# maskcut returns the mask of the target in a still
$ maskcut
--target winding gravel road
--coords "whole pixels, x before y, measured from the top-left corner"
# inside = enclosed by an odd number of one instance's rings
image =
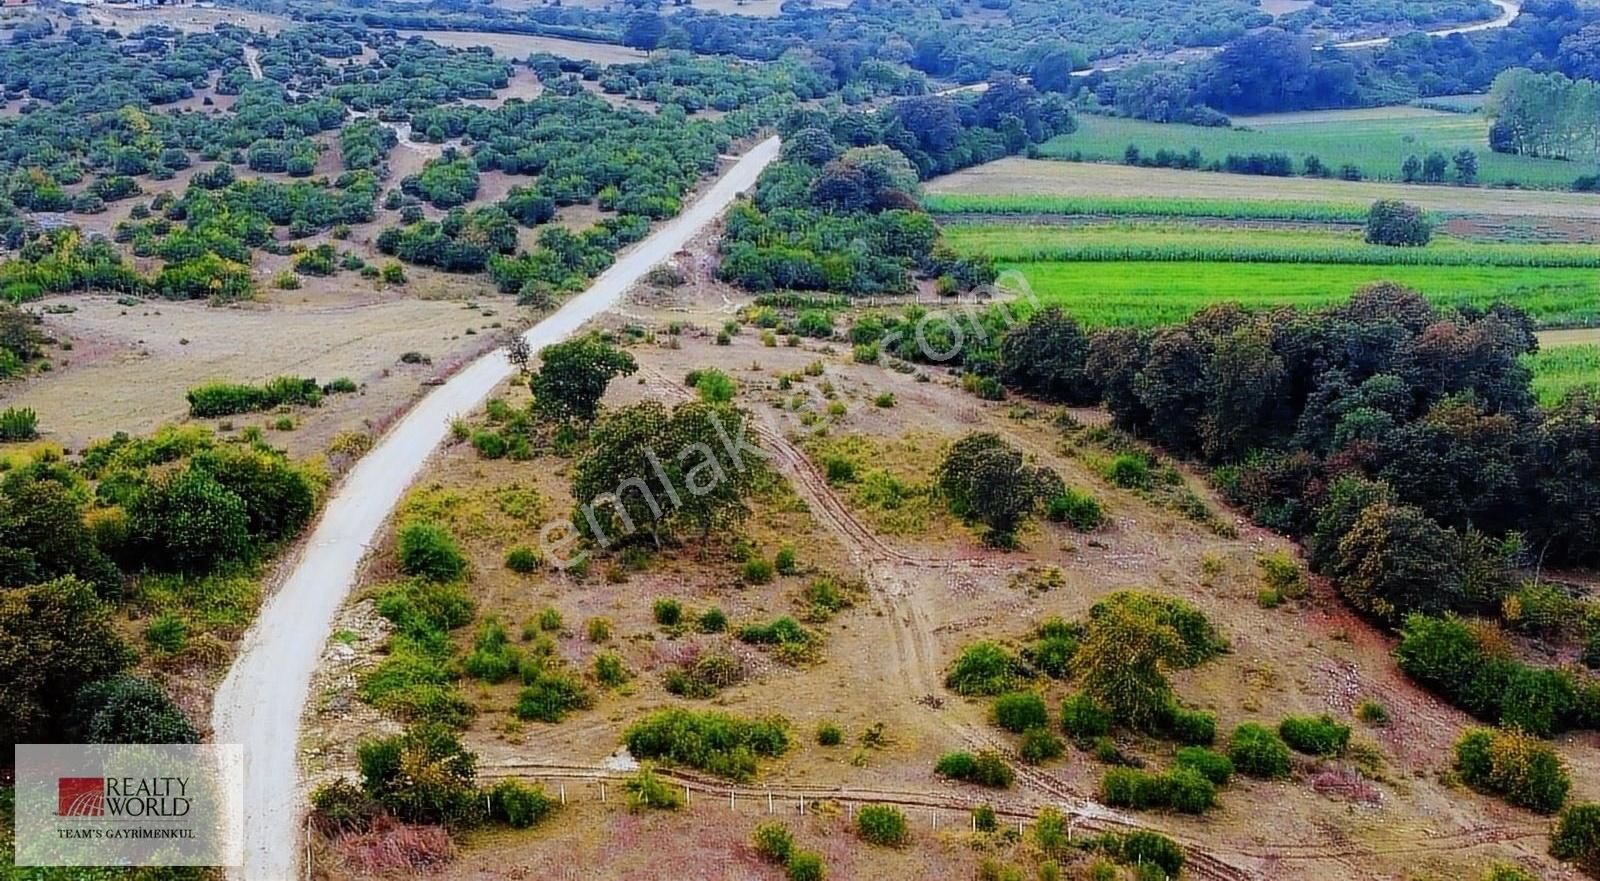
[[[214,741],[243,744],[245,763],[244,810],[245,864],[229,874],[240,881],[294,881],[303,846],[299,833],[302,805],[297,763],[299,725],[313,673],[337,612],[353,583],[357,569],[373,538],[432,453],[446,437],[451,420],[476,408],[514,370],[500,350],[480,358],[422,398],[362,459],[335,490],[280,588],[267,600],[216,695],[213,711]],[[779,154],[779,141],[775,136],[748,151],[686,210],[622,256],[586,290],[523,334],[535,352],[564,338],[613,305],[652,268],[668,258],[719,217]]]

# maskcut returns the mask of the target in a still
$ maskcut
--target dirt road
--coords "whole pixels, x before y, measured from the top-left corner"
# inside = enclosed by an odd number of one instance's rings
[[[260,51],[251,45],[243,47],[245,62],[253,79],[260,80],[264,78],[264,74],[261,66],[259,62]]]
[[[1463,34],[1503,28],[1508,26],[1521,14],[1521,0],[1491,0],[1501,11],[1500,16],[1491,20],[1426,32],[1429,36],[1442,38],[1457,34]],[[1339,43],[1334,45],[1342,49],[1371,48],[1385,45],[1392,41],[1393,37],[1380,37]]]
[[[246,768],[243,806],[246,833],[244,866],[231,872],[231,877],[248,881],[293,881],[301,852],[300,819],[303,802],[296,765],[299,722],[318,657],[329,635],[332,619],[353,583],[357,567],[384,521],[447,433],[452,418],[475,409],[513,369],[498,350],[474,362],[422,399],[357,465],[330,498],[312,534],[302,543],[287,575],[246,636],[240,654],[217,692],[213,711],[214,741],[243,744]],[[588,289],[524,334],[535,352],[566,337],[614,304],[651,268],[673,255],[720,215],[778,154],[779,140],[773,137],[750,150],[689,208],[624,255]]]

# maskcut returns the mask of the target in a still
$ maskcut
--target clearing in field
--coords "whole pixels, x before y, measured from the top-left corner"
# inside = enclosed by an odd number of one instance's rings
[[[591,61],[602,64],[620,64],[643,62],[648,55],[641,51],[618,45],[541,36],[478,31],[430,30],[400,30],[401,37],[419,36],[439,44],[456,48],[487,47],[497,55],[507,58],[520,60],[537,53],[548,53],[563,57]]]
[[[1402,106],[1353,111],[1311,112],[1249,118],[1250,127],[1218,128],[1083,115],[1077,131],[1054,139],[1041,146],[1040,154],[1047,158],[1120,163],[1131,146],[1148,158],[1163,149],[1183,154],[1197,149],[1205,162],[1222,161],[1229,155],[1287,153],[1294,161],[1296,173],[1312,155],[1335,175],[1346,165],[1355,167],[1366,180],[1402,181],[1402,165],[1410,155],[1423,158],[1435,150],[1449,157],[1466,148],[1476,152],[1480,183],[1550,189],[1565,189],[1588,170],[1580,164],[1495,153],[1487,148],[1488,120],[1482,116]]]

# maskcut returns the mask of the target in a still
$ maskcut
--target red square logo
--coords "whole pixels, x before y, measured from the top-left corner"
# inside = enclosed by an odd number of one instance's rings
[[[72,817],[98,817],[104,814],[104,778],[96,777],[58,777],[58,815]]]

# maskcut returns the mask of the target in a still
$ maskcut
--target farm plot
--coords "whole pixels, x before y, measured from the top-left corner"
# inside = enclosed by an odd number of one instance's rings
[[[1414,288],[1439,304],[1484,306],[1503,300],[1527,310],[1542,327],[1588,325],[1600,320],[1600,252],[1588,247],[1498,243],[1482,244],[1441,237],[1426,248],[1401,249],[1367,245],[1356,232],[1228,228],[1188,223],[1144,223],[1079,227],[953,226],[946,229],[947,241],[960,253],[988,255],[1004,269],[1016,271],[1041,302],[1061,305],[1089,324],[1150,325],[1178,321],[1214,302],[1234,302],[1257,307],[1288,305],[1309,308],[1339,302],[1364,285],[1388,280]]]
[[[1571,390],[1582,387],[1600,392],[1600,343],[1578,344],[1546,347],[1534,354],[1525,357],[1524,363],[1533,373],[1533,389],[1541,404],[1548,406],[1554,405]]]
[[[1297,173],[1304,168],[1307,157],[1315,156],[1332,174],[1352,165],[1366,180],[1403,181],[1402,165],[1410,155],[1424,158],[1435,150],[1449,157],[1464,149],[1475,151],[1478,164],[1477,181],[1490,185],[1510,184],[1526,188],[1566,189],[1587,170],[1570,162],[1505,155],[1487,149],[1488,120],[1480,115],[1442,112],[1413,107],[1394,107],[1352,112],[1301,113],[1249,118],[1249,127],[1217,128],[1093,116],[1082,116],[1078,130],[1043,144],[1039,153],[1046,158],[1098,162],[1122,162],[1132,146],[1146,159],[1162,149],[1185,155],[1196,149],[1204,163],[1222,162],[1230,155],[1287,153]]]
[[[1282,178],[1015,158],[1009,158],[934,179],[927,186],[928,198],[935,204],[948,195],[1000,201],[1022,197],[1064,199],[1105,198],[1233,202],[1367,204],[1379,199],[1397,199],[1440,214],[1504,216],[1593,220],[1600,217],[1600,195],[1583,193],[1535,192],[1479,187],[1436,186],[1370,181],[1356,182],[1302,177]]]

